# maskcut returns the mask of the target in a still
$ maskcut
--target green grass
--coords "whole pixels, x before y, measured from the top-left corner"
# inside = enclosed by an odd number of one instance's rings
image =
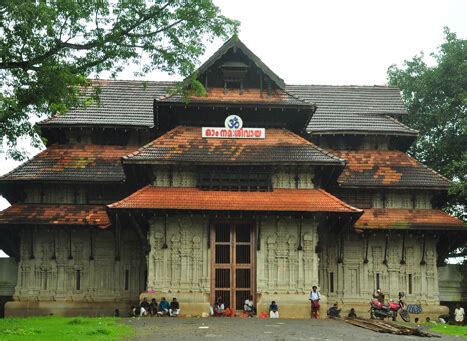
[[[0,341],[9,340],[45,340],[49,341],[58,340],[119,340],[126,336],[130,336],[134,335],[133,327],[119,322],[121,319],[109,317],[100,318],[68,317],[48,316],[46,317],[10,318],[0,319]]]
[[[431,327],[430,326],[430,330],[436,332],[444,334],[452,335],[457,336],[461,336],[465,338],[467,338],[467,326],[460,326],[441,324],[437,324]]]

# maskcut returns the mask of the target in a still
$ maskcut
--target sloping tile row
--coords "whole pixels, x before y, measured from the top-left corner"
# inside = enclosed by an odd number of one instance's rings
[[[200,127],[179,126],[170,131],[128,156],[124,157],[125,162],[129,163],[136,162],[194,162],[201,163],[205,162],[218,163],[274,163],[297,162],[339,164],[343,164],[342,160],[316,146],[310,142],[286,129],[266,129],[266,139],[232,139],[202,138]]]
[[[248,192],[204,191],[197,188],[169,187],[157,187],[148,185],[124,199],[108,206],[112,209],[129,209],[133,208],[146,209],[168,209],[236,211],[280,211],[303,212],[349,212],[360,213],[360,210],[349,205],[321,189],[276,189],[270,192]]]
[[[18,224],[27,225],[31,224],[38,225],[85,225],[96,226],[102,229],[109,227],[111,223],[107,213],[106,206],[100,205],[73,205],[59,204],[55,205],[51,204],[15,204],[0,212],[0,225],[5,225]]]
[[[430,229],[448,229],[452,228],[459,229],[467,228],[464,222],[440,210],[434,209],[421,209],[417,210],[403,209],[365,209],[364,213],[354,225],[355,229],[421,229],[425,228]]]
[[[347,164],[344,170],[338,179],[339,185],[343,187],[378,187],[421,188],[446,189],[450,186],[450,181],[433,170],[427,167],[405,153],[398,151],[364,150],[332,150],[331,153],[343,159],[347,160]]]
[[[114,182],[125,181],[125,176],[121,162],[122,157],[135,151],[136,146],[89,145],[75,144],[73,145],[54,145],[50,146],[44,151],[40,153],[14,170],[0,178],[0,182],[23,181],[67,181],[106,182]]]

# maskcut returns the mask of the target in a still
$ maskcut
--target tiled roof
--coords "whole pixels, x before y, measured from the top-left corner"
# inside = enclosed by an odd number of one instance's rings
[[[302,99],[317,104],[317,109],[306,130],[313,134],[321,134],[337,132],[368,133],[381,133],[397,135],[416,135],[417,131],[406,126],[388,115],[403,115],[407,113],[401,98],[399,89],[395,87],[381,86],[338,86],[316,85],[287,85],[286,90]]]
[[[266,139],[235,139],[201,138],[201,127],[178,126],[140,149],[124,158],[124,163],[160,163],[183,162],[212,163],[278,163],[297,162],[335,164],[343,164],[342,160],[321,149],[310,142],[286,129],[266,129]]]
[[[430,188],[447,189],[450,185],[449,180],[427,167],[408,155],[400,151],[362,150],[355,151],[331,150],[333,154],[348,161],[344,170],[338,179],[338,183],[343,187],[386,187],[409,188]]]
[[[57,115],[38,124],[48,127],[60,125],[92,126],[94,125],[109,126],[119,126],[150,127],[154,126],[153,103],[154,99],[165,94],[167,89],[173,87],[174,82],[162,82],[140,81],[133,80],[129,81],[105,80],[93,81],[93,86],[100,86],[99,102],[96,102],[86,108],[73,109],[66,113],[61,115]],[[94,90],[89,89],[85,92],[89,93]]]
[[[125,180],[125,176],[121,162],[121,157],[135,151],[136,147],[104,145],[87,145],[75,144],[73,145],[53,145],[9,173],[0,178],[0,182],[19,181],[75,181],[98,182],[113,182]]]
[[[111,223],[107,214],[106,207],[102,205],[76,205],[32,204],[14,204],[0,213],[0,225],[11,224],[58,225],[87,225],[96,226],[103,229],[109,227]]]
[[[272,92],[271,96],[268,96],[266,89],[261,93],[260,89],[244,89],[241,95],[239,89],[229,89],[226,94],[223,88],[210,88],[207,92],[206,96],[191,96],[188,98],[188,102],[197,103],[218,103],[241,104],[260,104],[306,106],[314,107],[313,103],[299,98],[284,90],[279,89]],[[173,94],[175,95],[164,96],[158,99],[158,102],[182,103],[186,103],[186,101],[180,94]]]
[[[432,209],[421,209],[417,210],[403,209],[366,209],[361,217],[357,221],[354,226],[357,229],[453,229],[467,229],[467,228],[464,222],[440,210]]]
[[[416,135],[416,132],[387,115],[401,115],[406,114],[398,89],[394,87],[378,86],[338,86],[316,85],[287,85],[285,90],[291,103],[308,103],[313,103],[317,105],[317,110],[309,124],[308,131],[312,133],[322,134],[333,131],[340,132],[400,134],[405,135]],[[88,126],[98,125],[105,126],[130,126],[150,127],[154,126],[154,100],[167,95],[167,89],[173,88],[176,83],[170,82],[101,80],[92,82],[101,86],[100,102],[85,108],[73,109],[64,115],[59,115],[38,124],[45,127],[49,127],[65,125]],[[250,97],[243,95],[244,100]]]
[[[109,208],[130,209],[138,208],[143,209],[168,209],[191,210],[215,210],[224,211],[228,210],[239,211],[276,211],[311,212],[337,212],[360,213],[360,210],[349,205],[321,189],[276,189],[271,192],[248,192],[204,191],[197,188],[167,187],[157,187],[149,185],[143,188],[124,199],[108,206]]]

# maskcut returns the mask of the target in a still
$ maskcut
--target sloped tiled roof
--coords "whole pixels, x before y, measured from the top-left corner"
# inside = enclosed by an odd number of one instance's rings
[[[167,187],[157,187],[149,185],[143,188],[124,199],[107,207],[115,209],[130,209],[134,208],[147,209],[164,209],[197,210],[267,211],[321,212],[361,213],[360,210],[349,205],[321,189],[276,189],[271,192],[246,192],[204,191],[197,188]]]
[[[307,106],[314,108],[313,103],[304,100],[293,95],[287,91],[279,89],[272,92],[271,96],[268,96],[266,89],[261,93],[260,89],[244,89],[242,94],[240,94],[240,89],[229,89],[226,94],[223,88],[209,88],[207,92],[206,96],[191,96],[188,98],[188,102],[197,103],[218,103],[241,104],[263,104],[280,105],[303,106]],[[166,96],[158,98],[158,102],[172,102],[186,103],[186,100],[179,94],[175,94]]]
[[[404,209],[366,209],[361,217],[357,221],[354,226],[357,229],[441,229],[439,230],[448,229],[467,229],[467,228],[464,222],[440,210],[432,209],[420,209],[416,210]]]
[[[111,225],[107,212],[106,206],[100,205],[88,205],[44,204],[15,204],[0,212],[0,225],[22,224],[47,225],[86,225],[95,226],[104,229]]]
[[[447,189],[450,185],[449,180],[427,167],[408,155],[400,151],[362,150],[344,150],[331,150],[333,154],[348,161],[344,170],[338,179],[338,183],[343,187],[385,187],[408,188],[426,188]]]
[[[289,95],[292,102],[317,104],[317,109],[308,127],[310,133],[322,134],[329,132],[381,133],[399,135],[416,135],[416,131],[409,128],[389,116],[406,114],[398,89],[394,87],[378,86],[338,86],[316,85],[287,85],[285,90]],[[167,96],[167,89],[174,88],[175,82],[100,80],[92,82],[101,86],[100,102],[94,104],[87,108],[73,109],[64,115],[59,115],[38,124],[45,127],[66,126],[131,126],[150,127],[154,126],[154,113],[153,103],[155,99]]]
[[[98,182],[117,182],[125,180],[125,175],[122,167],[121,160],[122,156],[126,155],[136,150],[136,146],[89,145],[75,144],[73,145],[52,145],[42,152],[9,173],[0,178],[0,182],[23,181],[75,181]]]
[[[313,102],[317,105],[317,109],[308,126],[307,132],[314,134],[320,134],[341,132],[354,133],[380,133],[398,135],[417,135],[417,131],[406,126],[389,115],[403,115],[407,113],[401,98],[399,89],[395,87],[381,86],[339,86],[317,85],[287,85],[286,90],[304,100]]]
[[[233,163],[275,163],[300,162],[322,164],[343,164],[342,160],[321,149],[310,142],[286,129],[266,129],[266,139],[236,139],[202,138],[200,127],[178,126],[140,149],[124,158],[124,163],[160,163],[183,162],[210,163],[220,163],[224,164]]]
[[[85,126],[92,126],[96,125],[105,126],[151,127],[154,126],[154,114],[153,102],[155,98],[166,94],[167,90],[174,86],[174,82],[168,82],[141,81],[133,80],[125,81],[113,80],[96,80],[92,82],[93,86],[100,86],[99,102],[95,102],[87,108],[72,109],[67,113],[55,116],[38,124],[46,127],[66,125]],[[92,92],[92,87],[85,92],[89,94]]]

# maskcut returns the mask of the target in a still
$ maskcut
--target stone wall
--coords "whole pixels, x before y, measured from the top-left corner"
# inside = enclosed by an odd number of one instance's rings
[[[150,230],[148,237],[151,249],[148,259],[148,289],[155,291],[154,295],[142,293],[148,297],[176,296],[184,304],[186,314],[198,314],[209,311],[211,251],[208,247],[209,231],[209,217],[200,215],[181,215],[157,217],[150,221]],[[260,248],[257,252],[257,279],[258,309],[266,310],[272,299],[282,303],[285,315],[288,309],[291,313],[296,313],[297,305],[308,315],[307,295],[313,285],[318,284],[318,268],[319,260],[315,250],[318,239],[315,221],[306,219],[302,221],[298,219],[263,217],[257,230]],[[299,240],[300,226],[301,224],[302,241],[300,245]],[[302,250],[298,250],[299,244]]]
[[[388,246],[385,260],[385,233],[374,233],[369,236],[367,261],[365,261],[366,237],[352,233],[344,236],[330,235],[323,236],[320,269],[320,276],[321,292],[328,296],[328,302],[337,302],[346,307],[355,307],[366,313],[368,306],[365,302],[369,302],[375,289],[378,285],[386,295],[386,299],[392,299],[397,300],[399,290],[405,293],[405,303],[421,304],[426,312],[432,312],[436,315],[445,311],[439,305],[438,270],[436,266],[436,238],[426,236],[425,255],[423,255],[423,237],[419,235],[409,234],[405,237],[405,246],[402,234],[391,234],[388,238]],[[404,256],[402,250],[404,244]]]
[[[141,245],[136,236],[131,230],[124,230],[119,243],[114,237],[114,232],[109,230],[103,231],[96,229],[73,228],[69,227],[51,229],[43,228],[31,228],[22,230],[20,243],[21,257],[18,267],[18,279],[14,294],[14,301],[7,304],[7,315],[22,315],[25,306],[35,306],[33,314],[46,313],[55,309],[65,310],[71,313],[74,306],[78,306],[82,303],[117,302],[108,306],[102,313],[109,314],[113,313],[111,307],[122,306],[122,309],[128,310],[128,302],[137,301],[139,293],[145,288],[145,280],[146,262],[141,250]],[[42,309],[37,304],[49,307]]]
[[[274,300],[279,304],[282,317],[306,317],[310,316],[309,309],[308,295],[313,285],[319,285],[318,276],[319,258],[315,251],[318,241],[317,222],[311,219],[305,219],[268,217],[261,219],[260,236],[260,248],[257,252],[257,282],[258,312],[267,312],[271,301]],[[325,310],[326,299],[323,294],[322,302]]]

